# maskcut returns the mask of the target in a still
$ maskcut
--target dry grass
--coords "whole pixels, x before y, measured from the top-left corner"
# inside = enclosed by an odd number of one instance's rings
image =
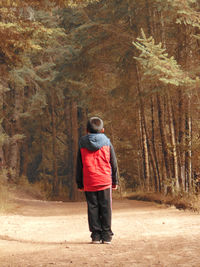
[[[8,183],[3,173],[1,173],[0,176],[0,213],[5,213],[12,212],[15,208],[15,199],[18,198],[42,199],[44,199],[44,195],[42,194],[40,189],[38,185],[32,185],[27,182],[23,178],[18,181],[18,184],[14,183]]]
[[[19,180],[17,186],[16,184],[14,191],[13,189],[15,196],[16,196],[20,198],[26,198],[42,200],[46,200],[46,195],[43,191],[42,185],[39,183],[35,183],[33,184],[28,182],[28,181],[25,177],[21,176]]]
[[[129,193],[124,195],[129,199],[131,199],[145,201],[153,202],[170,206],[174,206],[178,209],[180,209],[187,210],[185,209],[191,210],[196,212],[200,212],[200,195],[192,194],[191,195],[187,194],[181,194],[176,196],[172,196],[170,195],[165,196],[159,193],[136,191],[138,192]]]
[[[1,183],[0,184],[0,213],[8,212],[12,207],[11,198],[11,196],[7,186],[5,184]]]

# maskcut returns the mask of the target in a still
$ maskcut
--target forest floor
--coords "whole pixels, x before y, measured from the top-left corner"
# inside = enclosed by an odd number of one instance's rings
[[[72,203],[54,202],[36,200],[32,198],[18,198],[15,199],[16,206],[13,212],[0,215],[0,267],[25,267],[30,266],[34,267],[65,266],[113,266],[117,267],[130,266],[142,266],[146,267],[151,266],[191,266],[200,267],[199,253],[200,241],[200,215],[189,211],[181,211],[174,208],[146,202],[131,200],[113,200],[113,231],[115,234],[111,245],[101,244],[95,245],[90,243],[87,219],[87,208],[85,202]]]

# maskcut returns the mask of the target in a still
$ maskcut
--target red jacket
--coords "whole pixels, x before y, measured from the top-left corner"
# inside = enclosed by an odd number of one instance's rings
[[[80,138],[79,147],[77,162],[77,173],[76,180],[78,188],[83,189],[86,191],[97,191],[106,189],[114,185],[118,184],[117,167],[117,162],[115,154],[114,149],[110,141],[104,134],[100,133],[93,134],[89,134]]]

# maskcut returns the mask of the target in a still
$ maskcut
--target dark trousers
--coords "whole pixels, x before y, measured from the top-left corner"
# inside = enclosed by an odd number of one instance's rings
[[[88,217],[89,229],[92,233],[91,235],[92,239],[94,239],[100,235],[100,239],[107,241],[111,240],[113,234],[111,228],[111,218],[112,214],[111,199],[111,188],[110,188],[100,191],[90,192],[86,191],[85,193],[87,202],[88,210]]]

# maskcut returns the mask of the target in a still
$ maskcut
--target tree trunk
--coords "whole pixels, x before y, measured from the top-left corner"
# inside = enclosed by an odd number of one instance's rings
[[[66,122],[65,120],[67,137],[68,151],[67,162],[69,177],[69,184],[68,182],[69,188],[69,199],[73,201],[77,201],[81,198],[81,194],[78,192],[76,182],[76,165],[77,159],[78,141],[79,133],[78,135],[79,130],[78,123],[78,112],[77,105],[76,101],[72,99],[67,96],[65,96],[65,114]]]
[[[188,178],[189,190],[191,193],[192,189],[192,185],[193,187],[192,182],[192,125],[191,108],[191,100],[189,97],[188,103],[189,101],[188,106],[188,111],[189,115],[188,122],[188,134],[189,132],[188,136],[189,140],[187,141],[189,141],[188,146],[189,144],[188,153]]]
[[[144,127],[142,118],[140,109],[139,108],[139,113],[140,131],[142,143],[143,166],[144,175],[145,187],[147,190],[148,192],[149,190],[150,172],[149,165],[150,167],[149,161],[148,146],[147,142],[147,138]]]
[[[155,140],[155,136],[154,129],[155,131],[154,127],[155,129],[154,122],[155,122],[154,117],[154,107],[153,98],[151,98],[151,108],[152,124],[152,148],[155,160],[155,163],[157,172],[157,176],[155,178],[155,187],[157,188],[155,188],[157,192],[161,192],[161,181],[159,168],[157,156],[156,149]]]
[[[3,120],[3,86],[0,82],[0,120]],[[1,143],[0,146],[0,171],[3,166],[4,164],[4,158],[3,147],[3,143]],[[0,121],[0,135],[4,134],[3,133],[2,124],[3,121]]]
[[[141,79],[140,79],[138,67],[136,66],[137,84],[139,86],[137,86],[140,103],[141,119],[141,120],[144,133],[143,139],[144,137],[146,138],[142,141],[144,142],[144,140],[147,147],[148,157],[150,161],[152,167],[154,178],[155,187],[157,188],[158,173],[158,169],[156,167],[156,162],[154,154],[152,150],[152,146],[151,143],[147,129],[146,121],[145,116],[144,108],[144,104],[142,100],[141,93]],[[148,181],[147,182],[148,187],[146,188],[149,188],[150,180],[150,170],[149,172],[149,177],[147,177]],[[145,147],[144,148],[145,150]]]
[[[162,150],[163,154],[165,167],[166,171],[167,178],[170,179],[171,177],[170,167],[169,160],[168,150],[167,143],[167,139],[165,131],[165,126],[163,120],[163,109],[161,104],[161,100],[159,94],[157,94],[157,99],[158,117],[159,127],[161,139],[162,146]]]
[[[51,114],[52,132],[52,145],[53,163],[53,186],[52,190],[53,196],[58,196],[59,194],[59,185],[60,183],[58,175],[57,160],[57,152],[56,135],[57,137],[56,122],[55,105],[55,91],[53,87],[51,94]]]
[[[192,126],[191,109],[191,101],[189,97],[188,100],[186,114],[185,124],[186,130],[186,154],[185,158],[186,172],[186,191],[191,192],[192,190]]]
[[[72,190],[71,198],[73,201],[77,201],[79,197],[79,196],[76,183],[76,163],[77,159],[78,141],[78,116],[77,103],[73,100],[72,99],[71,106],[71,120],[72,138],[72,149],[73,165],[72,182],[72,186],[71,190]]]
[[[179,183],[178,166],[178,162],[177,151],[176,142],[175,129],[173,121],[172,106],[171,100],[170,99],[168,95],[168,108],[169,118],[170,130],[171,136],[172,152],[173,166],[174,172],[174,176],[175,188],[178,193],[179,190]]]
[[[72,131],[71,126],[72,128],[71,119],[71,104],[70,100],[66,95],[65,98],[65,121],[67,138],[68,150],[68,152],[66,156],[66,160],[68,177],[69,198],[71,201],[73,197],[73,178],[72,180],[73,174],[73,155],[72,157],[73,151],[72,135]]]
[[[20,176],[23,175],[21,176],[27,177],[28,160],[29,156],[29,151],[28,146],[29,144],[27,139],[25,143],[24,143],[20,152],[21,156],[19,157],[21,158],[20,165]]]
[[[180,186],[182,191],[185,191],[185,157],[184,148],[185,144],[184,135],[185,130],[184,127],[184,102],[183,93],[181,88],[179,88],[178,95],[179,98],[178,103],[178,153],[179,177]]]
[[[13,112],[13,116],[10,121],[11,137],[12,139],[9,145],[9,158],[10,176],[11,180],[16,181],[19,179],[20,169],[20,149],[21,147],[20,142],[13,139],[16,134],[20,134],[22,132],[21,127],[20,118],[20,114],[23,110],[23,100],[24,98],[22,89],[16,87],[14,92],[14,104],[15,104]]]

